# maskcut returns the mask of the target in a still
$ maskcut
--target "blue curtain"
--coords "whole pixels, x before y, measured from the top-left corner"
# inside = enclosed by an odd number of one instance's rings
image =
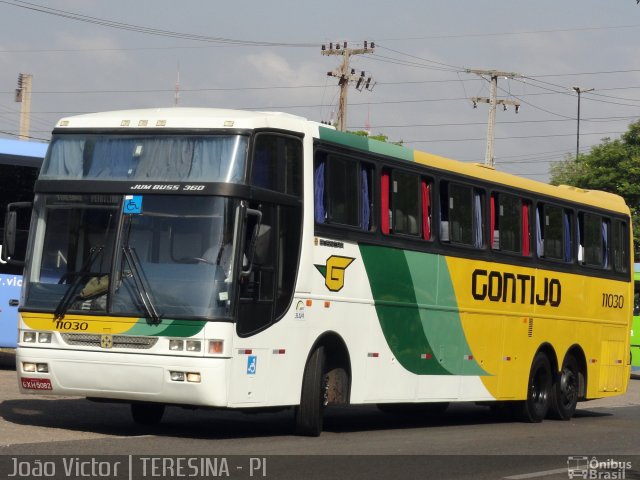
[[[370,217],[370,198],[367,171],[365,167],[361,167],[361,176],[362,180],[361,185],[361,219],[362,217],[361,229],[365,231],[369,231]]]
[[[325,217],[326,215],[324,203],[324,192],[325,178],[324,174],[325,168],[325,161],[319,161],[316,166],[314,173],[314,217],[316,223],[325,223]]]
[[[564,255],[564,262],[571,262],[572,258],[571,232],[570,220],[570,216],[568,212],[564,212],[563,219]]]
[[[541,209],[539,206],[536,210],[536,252],[538,257],[540,258],[544,256],[544,245],[542,236],[541,225]]]
[[[56,139],[52,145],[47,160],[42,168],[43,178],[71,179],[82,178],[97,178],[113,180],[191,180],[238,183],[244,179],[248,139],[242,135],[204,137],[152,136],[119,138],[109,137],[92,137],[90,141],[94,143],[91,157],[85,164],[88,139],[82,138]]]
[[[609,264],[609,260],[608,237],[608,223],[605,221],[602,222],[603,250],[603,267],[608,269]]]
[[[475,222],[474,229],[474,246],[477,248],[482,248],[484,244],[483,241],[483,230],[482,207],[482,198],[480,193],[476,191],[474,194],[474,212]]]
[[[52,144],[49,152],[42,168],[42,177],[55,179],[60,178],[74,179],[83,177],[83,160],[85,140],[63,139],[55,139]]]

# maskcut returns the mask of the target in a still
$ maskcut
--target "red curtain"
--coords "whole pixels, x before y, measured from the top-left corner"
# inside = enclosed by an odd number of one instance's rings
[[[381,203],[380,201],[381,209],[381,229],[384,234],[389,234],[390,229],[389,220],[389,175],[388,171],[383,171],[381,175]]]
[[[427,240],[431,240],[430,213],[430,185],[426,180],[422,180],[421,184],[422,214],[422,231],[423,239]]]
[[[529,208],[528,204],[523,202],[522,207],[522,256],[530,256],[530,246],[529,223]]]

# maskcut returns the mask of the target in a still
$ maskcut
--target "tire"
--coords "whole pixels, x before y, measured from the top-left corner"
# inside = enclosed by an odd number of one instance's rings
[[[159,424],[163,416],[165,409],[165,405],[157,403],[136,402],[131,404],[131,413],[135,423],[141,425],[155,425]]]
[[[576,410],[580,385],[578,364],[576,360],[572,355],[568,355],[563,362],[562,370],[555,376],[551,392],[549,417],[552,418],[565,421],[570,420]]]
[[[323,416],[325,404],[325,360],[324,347],[318,347],[312,353],[306,365],[302,385],[300,404],[296,407],[295,414],[295,425],[297,434],[307,436],[319,436],[322,431],[323,425]]]
[[[528,423],[539,423],[545,418],[549,410],[551,401],[552,381],[552,374],[549,360],[544,353],[538,352],[535,356],[532,363],[528,382],[527,393],[527,398],[521,403],[520,416],[522,420]]]

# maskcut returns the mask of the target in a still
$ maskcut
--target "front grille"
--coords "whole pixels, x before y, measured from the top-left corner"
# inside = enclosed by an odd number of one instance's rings
[[[150,349],[158,342],[158,337],[131,336],[123,335],[111,335],[112,343],[109,348],[138,349]],[[104,347],[103,335],[97,334],[69,333],[62,333],[62,340],[69,345],[77,346]]]

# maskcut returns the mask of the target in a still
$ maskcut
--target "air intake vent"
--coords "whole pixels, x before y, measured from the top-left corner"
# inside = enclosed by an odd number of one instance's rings
[[[533,335],[533,318],[529,317],[528,322],[528,329],[527,333],[528,337],[532,337]]]
[[[158,342],[158,337],[127,336],[125,335],[113,335],[113,344],[112,348],[139,349],[150,349]],[[65,333],[61,335],[63,340],[69,345],[82,346],[101,347],[101,335],[97,334],[85,334]]]

